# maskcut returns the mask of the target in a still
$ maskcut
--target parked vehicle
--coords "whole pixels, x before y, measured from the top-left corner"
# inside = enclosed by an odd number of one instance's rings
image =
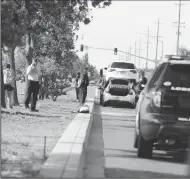
[[[178,154],[183,154],[188,148],[188,133],[190,130],[190,65],[190,61],[189,57],[173,56],[167,56],[166,60],[159,64],[155,70],[151,78],[144,89],[141,93],[137,105],[137,109],[135,129],[134,146],[137,150],[138,157],[143,158],[151,158],[153,154],[153,149],[160,150],[171,151],[175,151],[180,153]]]
[[[130,104],[132,108],[135,108],[136,104],[136,95],[134,90],[134,86],[136,85],[138,78],[137,70],[136,69],[134,64],[124,61],[113,61],[106,69],[105,67],[106,71],[104,78],[104,84],[101,88],[100,97],[100,103],[104,106],[106,106],[112,103],[125,103]]]

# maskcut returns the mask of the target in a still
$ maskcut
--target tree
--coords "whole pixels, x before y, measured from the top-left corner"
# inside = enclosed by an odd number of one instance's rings
[[[3,75],[3,71],[2,58],[2,52],[1,54],[1,107],[5,108],[6,106],[5,98],[4,85]]]
[[[21,25],[19,24],[18,19],[18,14],[17,10],[18,8],[14,2],[15,1],[4,1],[2,4],[1,12],[2,16],[1,26],[2,34],[2,45],[7,46],[10,53],[10,62],[13,72],[13,85],[15,89],[13,95],[13,105],[19,105],[17,93],[16,80],[16,74],[14,56],[14,52],[17,45],[21,45],[22,40],[21,36],[22,37],[24,33],[24,31]]]
[[[64,69],[64,74],[66,77],[69,70],[72,66],[72,63],[66,58],[62,58],[62,53],[69,54],[74,48],[74,40],[75,32],[79,29],[79,25],[82,21],[85,24],[89,24],[93,17],[89,18],[90,12],[91,7],[97,8],[95,7],[103,8],[109,6],[112,2],[109,0],[100,0],[96,1],[78,0],[51,0],[47,1],[35,0],[15,0],[13,1],[5,0],[2,10],[3,18],[2,16],[3,38],[4,36],[3,43],[10,44],[11,58],[12,65],[14,68],[14,51],[20,42],[23,42],[23,35],[25,42],[25,47],[26,67],[31,63],[33,57],[41,59],[43,64],[45,59],[52,58],[56,67],[59,63],[63,68],[63,64],[70,66]],[[52,78],[56,76],[55,73],[52,73]],[[11,34],[11,39],[7,36]],[[12,29],[13,33],[10,33]]]
[[[183,56],[190,56],[190,49],[184,48],[186,47],[181,47],[179,50],[179,54]]]

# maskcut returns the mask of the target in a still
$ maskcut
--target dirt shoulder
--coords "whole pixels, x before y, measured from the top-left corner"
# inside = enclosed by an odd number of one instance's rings
[[[1,117],[2,131],[2,146],[1,144],[2,152],[2,171],[1,173],[2,177],[34,177],[39,171],[40,167],[41,167],[65,129],[72,120],[76,116],[79,105],[77,101],[75,101],[75,90],[67,91],[67,95],[62,96],[58,97],[56,103],[49,99],[42,100],[38,101],[37,105],[38,113],[33,113],[26,111],[22,102],[23,95],[19,95],[19,100],[21,103],[21,107],[15,107],[11,110],[2,109]]]

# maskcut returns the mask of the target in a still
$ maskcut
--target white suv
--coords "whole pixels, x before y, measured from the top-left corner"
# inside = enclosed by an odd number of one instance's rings
[[[138,80],[138,74],[134,64],[124,61],[113,61],[108,67],[104,77],[105,79],[104,89],[101,94],[100,97],[100,101],[103,106],[107,106],[108,104],[112,102],[127,103],[131,104],[133,108],[136,106],[136,95],[134,90],[134,86]]]
[[[123,79],[134,80],[137,82],[138,80],[138,75],[137,70],[134,64],[129,62],[123,61],[115,61],[111,63],[110,64],[107,69],[105,76],[105,80],[108,82],[110,79],[111,78]]]

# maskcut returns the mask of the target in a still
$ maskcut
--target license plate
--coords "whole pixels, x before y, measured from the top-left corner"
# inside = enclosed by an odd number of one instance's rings
[[[110,88],[113,88],[124,89],[128,87],[125,85],[110,85]]]
[[[128,72],[122,71],[119,73],[124,74]]]
[[[185,118],[179,117],[178,120],[181,121],[186,122],[190,122],[190,118]]]
[[[119,96],[115,98],[117,99],[116,100],[120,101],[121,99],[121,97]]]

